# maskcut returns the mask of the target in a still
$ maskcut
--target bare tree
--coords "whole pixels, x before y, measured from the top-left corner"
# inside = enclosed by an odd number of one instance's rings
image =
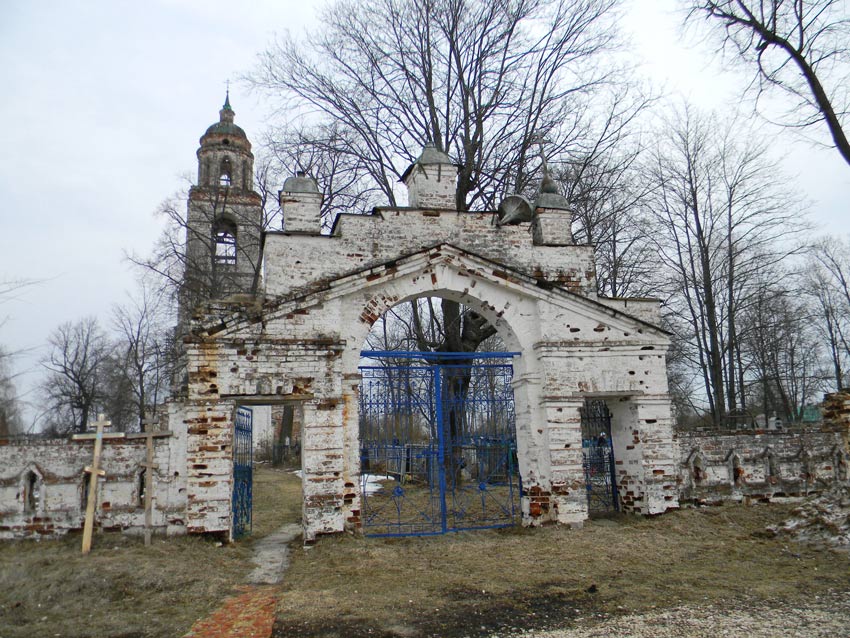
[[[11,350],[0,343],[0,436],[6,436],[19,433],[23,430],[22,412],[15,382],[15,373],[13,369],[14,357],[22,352],[18,350]],[[15,300],[22,291],[38,283],[36,280],[19,279],[0,280],[0,307]],[[0,328],[6,321],[6,316],[0,316]]]
[[[163,229],[149,255],[129,254],[125,257],[139,268],[143,278],[146,274],[155,276],[145,285],[151,285],[150,294],[165,294],[173,303],[189,311],[200,301],[214,298],[222,289],[221,270],[215,267],[215,252],[212,248],[214,239],[210,230],[219,217],[230,215],[250,224],[242,215],[230,212],[226,189],[222,188],[211,203],[203,209],[207,224],[194,228],[188,224],[186,203],[188,198],[188,187],[163,200],[154,214],[164,220]],[[247,235],[259,238],[261,231],[280,225],[280,214],[275,184],[278,175],[272,162],[265,158],[255,163],[255,190],[260,195],[262,212],[259,221],[251,226]],[[236,244],[236,258],[250,264],[256,283],[261,267],[262,251],[258,259],[254,254],[256,245],[242,241]],[[192,255],[187,249],[191,239],[197,240],[197,244],[209,248]],[[186,177],[186,182],[191,184],[191,178]],[[203,235],[208,230],[210,235]]]
[[[163,229],[149,255],[128,254],[127,259],[140,268],[142,274],[151,274],[158,287],[157,291],[168,295],[176,305],[179,297],[187,265],[186,242],[186,223],[185,206],[187,191],[183,190],[162,201],[154,214],[166,220]]]
[[[332,192],[349,194],[367,187],[364,204],[383,199],[396,206],[396,184],[428,140],[451,156],[459,168],[455,199],[458,211],[494,209],[504,195],[533,189],[538,169],[537,144],[545,138],[550,164],[593,162],[613,146],[648,100],[630,89],[619,70],[607,65],[603,55],[616,46],[614,24],[619,0],[535,0],[519,2],[379,0],[341,0],[330,5],[322,14],[322,27],[301,41],[285,35],[261,55],[261,64],[247,80],[276,100],[283,111],[316,117],[316,127],[303,132],[288,130],[276,152],[284,157],[305,156],[302,142],[318,147],[319,166],[334,171]],[[488,334],[482,318],[444,298],[439,304],[411,305],[411,330],[419,348],[434,351],[473,351]]]
[[[150,284],[142,279],[138,296],[121,305],[114,306],[112,322],[117,334],[113,357],[118,376],[127,383],[129,391],[132,395],[136,422],[140,429],[144,419],[152,414],[156,406],[163,399],[167,389],[174,355],[173,336],[174,317],[163,294],[152,288]]]
[[[655,289],[654,275],[658,265],[650,239],[643,201],[650,193],[650,187],[639,169],[640,148],[635,147],[626,151],[613,149],[591,160],[575,164],[561,175],[561,181],[567,185],[567,198],[574,211],[574,235],[576,243],[594,244],[598,293],[609,297],[646,296]]]
[[[263,161],[274,184],[281,185],[287,177],[300,171],[315,179],[319,190],[323,194],[322,209],[322,232],[329,234],[339,214],[365,213],[384,202],[384,198],[369,176],[368,170],[357,148],[353,134],[335,122],[311,127],[298,126],[292,123],[273,129],[267,136],[265,145],[268,155]],[[282,222],[276,219],[270,220],[267,227],[272,229],[282,227]]]
[[[21,408],[14,381],[14,377],[11,366],[11,357],[5,349],[0,346],[0,437],[10,436],[21,432],[23,428]]]
[[[759,97],[766,89],[775,88],[794,99],[784,124],[796,128],[824,124],[834,145],[846,162],[850,165],[850,143],[845,132],[848,109],[848,55],[850,51],[850,17],[845,0],[691,0],[691,19],[702,15],[723,32],[724,44],[730,46],[744,63],[755,68],[756,74],[753,83]]]
[[[451,0],[378,0],[342,0],[330,5],[322,14],[322,27],[302,42],[286,35],[262,54],[260,67],[247,79],[266,92],[290,113],[313,114],[336,133],[334,152],[350,157],[351,170],[364,172],[391,205],[396,205],[396,183],[428,139],[459,164],[456,200],[458,210],[495,208],[502,195],[525,190],[534,178],[537,139],[546,138],[552,157],[564,155],[586,156],[631,119],[631,113],[645,102],[613,84],[622,77],[603,65],[603,54],[613,48],[617,0],[535,0],[519,2],[495,2]],[[600,103],[610,107],[607,114],[598,112]]]
[[[701,372],[713,422],[721,425],[727,412],[745,408],[745,373],[740,344],[740,328],[736,319],[752,300],[752,284],[764,272],[797,250],[794,239],[802,227],[797,201],[776,183],[777,167],[766,158],[764,145],[749,140],[733,123],[724,128],[715,118],[701,116],[687,109],[660,134],[648,177],[655,188],[648,204],[657,223],[653,237],[665,270],[668,309],[686,328],[692,364]]]
[[[104,381],[106,365],[111,354],[110,345],[96,317],[88,317],[73,323],[64,323],[54,330],[48,339],[50,350],[42,364],[48,372],[41,388],[47,400],[47,409],[51,412],[48,422],[65,430],[68,425],[61,422],[69,418],[71,430],[84,433],[92,416],[105,395]]]
[[[798,422],[802,417],[803,407],[813,401],[819,388],[823,373],[819,338],[813,329],[812,317],[801,295],[786,283],[793,280],[792,273],[780,271],[771,272],[755,286],[751,302],[741,314],[740,321],[748,327],[741,335],[741,348],[747,364],[747,385],[745,389],[751,404],[759,407],[765,415],[775,415],[787,422]]]
[[[848,370],[850,363],[850,243],[833,238],[825,238],[816,243],[804,269],[802,288],[810,298],[814,307],[815,323],[819,328],[829,354],[830,366],[832,370],[830,386],[832,390],[839,390],[846,386]]]

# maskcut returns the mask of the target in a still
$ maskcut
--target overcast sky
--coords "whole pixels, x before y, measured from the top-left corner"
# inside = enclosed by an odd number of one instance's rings
[[[227,78],[234,79],[252,67],[256,55],[276,32],[297,32],[313,24],[316,8],[309,2],[263,0],[240,4],[218,0],[76,1],[19,2],[2,0],[0,31],[0,107],[4,152],[0,157],[0,280],[35,279],[41,282],[0,303],[0,345],[29,352],[16,360],[19,391],[29,401],[38,401],[31,389],[40,375],[39,362],[47,336],[58,324],[95,313],[107,320],[111,305],[122,301],[133,286],[132,271],[124,259],[125,252],[148,252],[161,228],[153,213],[159,203],[182,186],[180,175],[195,174],[198,138],[218,117]],[[705,44],[686,46],[680,37],[677,0],[632,0],[623,24],[635,44],[635,54],[648,76],[674,100],[682,98],[722,112],[732,112],[742,78],[730,72]],[[813,203],[809,214],[821,233],[850,234],[850,219],[843,204],[850,182],[850,169],[835,152],[796,140],[790,132],[772,132],[786,171],[801,194]],[[236,83],[230,92],[237,122],[256,144],[268,114],[261,101]]]

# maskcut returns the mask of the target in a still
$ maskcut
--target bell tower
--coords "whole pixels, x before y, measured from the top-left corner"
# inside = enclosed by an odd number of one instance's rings
[[[253,156],[250,142],[242,128],[234,124],[235,114],[230,104],[228,92],[217,123],[212,124],[200,139],[197,184],[189,190],[186,232],[186,261],[181,303],[187,313],[198,304],[211,299],[221,299],[235,294],[255,292],[260,284],[260,238],[262,226],[262,201],[253,184]]]

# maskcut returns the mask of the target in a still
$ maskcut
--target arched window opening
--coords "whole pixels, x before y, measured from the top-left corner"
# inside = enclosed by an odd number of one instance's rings
[[[227,157],[222,160],[221,167],[219,173],[219,186],[229,187],[231,185],[232,169],[230,161]]]
[[[138,496],[137,503],[137,507],[144,507],[145,501],[146,491],[146,469],[142,469],[138,474],[137,483],[137,492]]]
[[[225,220],[220,220],[216,225],[214,229],[214,238],[215,244],[214,263],[217,265],[235,265],[237,252],[236,235],[236,225]]]
[[[766,481],[771,484],[777,484],[780,479],[780,473],[779,460],[773,450],[768,447],[764,453],[765,475]]]
[[[33,471],[28,471],[24,479],[24,495],[23,493],[24,508],[26,512],[36,512],[39,508],[41,497],[41,486],[39,478]]]
[[[80,504],[81,502],[81,510],[84,511],[86,510],[88,502],[88,495],[90,487],[91,475],[87,473],[83,476]]]
[[[738,456],[734,456],[732,462],[732,467],[733,483],[735,486],[739,486],[743,483],[745,474],[744,470],[741,464],[740,458]]]
[[[702,465],[702,461],[698,458],[694,463],[693,468],[693,478],[696,483],[701,483],[705,478],[705,471]]]

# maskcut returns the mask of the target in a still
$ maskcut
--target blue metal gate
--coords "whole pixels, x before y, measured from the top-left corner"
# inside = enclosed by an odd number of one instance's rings
[[[361,519],[365,535],[373,536],[426,535],[462,530],[503,527],[517,524],[519,517],[520,480],[517,465],[511,357],[516,353],[410,353],[369,351],[361,353],[371,365],[360,366]]]
[[[252,471],[252,409],[238,406],[236,413],[234,444],[234,459],[232,509],[232,535],[235,540],[251,533],[252,527],[252,484],[253,480]]]
[[[615,512],[619,510],[614,457],[611,436],[611,414],[604,400],[587,399],[581,410],[582,450],[589,513]]]

